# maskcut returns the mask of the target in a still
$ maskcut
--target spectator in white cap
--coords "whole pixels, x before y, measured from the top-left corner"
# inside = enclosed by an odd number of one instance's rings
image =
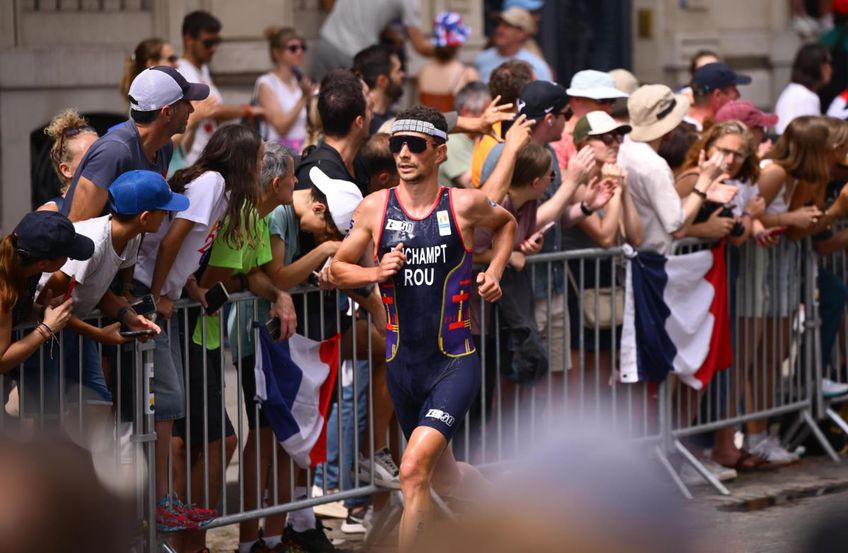
[[[192,101],[205,99],[209,94],[209,86],[199,83],[190,83],[172,67],[156,66],[141,72],[131,83],[128,96],[130,103],[130,119],[114,128],[94,143],[81,161],[65,197],[62,211],[73,223],[107,214],[108,187],[124,172],[132,170],[149,170],[165,175],[173,153],[172,136],[185,131],[189,116],[193,112]]]
[[[531,14],[527,10],[517,7],[511,7],[500,14],[498,24],[491,38],[493,46],[481,52],[477,57],[475,61],[482,80],[488,82],[489,76],[494,69],[509,59],[518,59],[528,62],[533,68],[536,78],[543,80],[552,80],[552,73],[547,63],[540,57],[529,51],[526,46],[528,41],[537,31],[537,26]]]
[[[736,188],[719,183],[725,178],[725,161],[719,153],[709,159],[702,156],[699,161],[699,176],[692,193],[681,199],[675,188],[674,178],[668,163],[656,153],[666,137],[681,123],[689,108],[689,101],[683,96],[673,94],[670,88],[663,85],[646,85],[639,88],[628,100],[632,131],[619,149],[618,162],[627,172],[627,185],[634,201],[644,232],[642,247],[663,254],[669,253],[673,239],[682,237],[703,203],[708,198],[721,204],[727,203],[736,194]]]
[[[584,70],[576,73],[572,78],[570,87],[566,91],[569,97],[569,106],[573,115],[565,124],[560,140],[552,143],[560,168],[565,169],[568,165],[568,161],[576,152],[572,135],[577,121],[586,114],[593,111],[601,111],[611,114],[615,101],[620,98],[627,98],[628,94],[617,89],[613,78],[609,73],[593,70]]]

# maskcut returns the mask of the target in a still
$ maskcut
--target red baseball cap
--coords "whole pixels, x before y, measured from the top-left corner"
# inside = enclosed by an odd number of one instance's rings
[[[779,120],[776,114],[764,112],[748,100],[736,100],[727,103],[720,108],[715,116],[715,121],[719,123],[730,120],[739,120],[749,127],[764,127],[769,128],[775,126]]]

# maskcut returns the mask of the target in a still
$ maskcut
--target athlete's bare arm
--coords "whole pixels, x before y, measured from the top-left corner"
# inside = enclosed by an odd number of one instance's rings
[[[368,196],[359,205],[353,216],[351,229],[336,254],[330,267],[331,282],[336,286],[343,289],[356,288],[369,284],[383,281],[397,273],[406,261],[400,244],[393,250],[384,255],[379,265],[370,267],[362,267],[356,263],[372,242],[376,243],[378,226],[382,220],[387,191],[382,190]]]
[[[502,207],[490,201],[486,195],[478,190],[462,190],[458,189],[453,191],[456,210],[457,215],[466,244],[473,243],[474,228],[481,227],[494,229],[492,252],[492,258],[486,271],[478,274],[477,281],[479,294],[487,301],[495,301],[501,297],[499,282],[512,250],[515,230],[517,225],[513,216]]]

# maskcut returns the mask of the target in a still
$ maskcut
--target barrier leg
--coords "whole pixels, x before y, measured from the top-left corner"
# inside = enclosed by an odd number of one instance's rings
[[[693,499],[693,496],[685,484],[674,469],[671,463],[660,446],[655,446],[655,454],[659,462],[666,470],[675,484],[678,488],[683,496],[688,500]]]
[[[801,412],[801,414],[808,427],[822,447],[834,462],[839,463],[841,459],[831,445],[818,426],[815,420],[807,409]]]
[[[844,433],[848,434],[848,423],[835,411],[831,407],[826,407],[825,414],[836,424],[841,428]]]
[[[716,491],[722,495],[730,495],[729,490],[702,464],[679,440],[675,440],[674,443],[675,449],[683,456],[684,460],[690,464]]]

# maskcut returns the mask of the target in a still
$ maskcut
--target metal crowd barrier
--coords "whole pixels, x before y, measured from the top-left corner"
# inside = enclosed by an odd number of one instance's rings
[[[727,248],[729,277],[734,279],[734,364],[719,374],[698,394],[671,376],[662,383],[623,384],[618,381],[619,297],[623,297],[623,256],[620,248],[577,250],[528,256],[523,278],[547,284],[532,297],[534,317],[550,367],[539,374],[516,375],[510,357],[511,323],[499,307],[492,309],[476,297],[474,331],[481,363],[481,393],[455,435],[452,446],[456,456],[489,471],[509,463],[554,432],[562,422],[601,421],[625,439],[643,444],[659,460],[685,495],[692,496],[677,474],[682,462],[689,462],[718,492],[729,493],[684,446],[684,440],[706,432],[785,414],[796,417],[789,434],[812,431],[835,461],[838,457],[819,430],[815,420],[829,417],[848,430],[835,410],[836,402],[821,395],[822,366],[818,338],[819,314],[815,283],[818,261],[808,243],[757,251],[757,247]],[[364,404],[355,392],[350,406],[354,421],[365,411],[367,439],[354,432],[352,454],[340,446],[338,459],[319,467],[325,476],[329,469],[339,474],[339,491],[330,490],[324,477],[320,496],[296,497],[296,487],[315,483],[315,470],[297,480],[293,463],[272,440],[270,468],[260,466],[262,443],[254,441],[255,466],[246,466],[244,458],[250,418],[257,419],[257,412],[246,412],[242,376],[254,367],[239,356],[234,361],[229,348],[243,349],[242,334],[228,335],[226,314],[213,321],[188,302],[178,302],[170,323],[187,329],[181,334],[170,332],[171,339],[180,339],[185,391],[192,388],[191,370],[200,380],[203,393],[188,395],[186,428],[197,422],[197,430],[183,433],[184,451],[195,452],[176,459],[172,447],[168,459],[168,487],[184,501],[220,510],[208,528],[272,517],[293,510],[341,500],[365,497],[387,489],[375,483],[373,471],[368,478],[352,478],[352,486],[342,486],[341,468],[351,464],[353,474],[360,474],[359,452],[373,460],[375,448],[373,366],[370,360],[383,358],[383,349],[368,343],[366,352],[353,350],[352,361],[367,360],[369,380]],[[115,404],[107,416],[118,423],[109,455],[134,484],[139,525],[148,545],[165,541],[156,528],[154,399],[150,393],[154,344],[150,341],[121,347],[121,354],[111,356],[108,369]],[[83,430],[104,413],[83,407],[83,391],[66,387],[64,345],[56,350],[61,391],[54,414],[45,398],[45,375],[49,370],[46,346],[14,374],[0,375],[7,399],[14,379],[20,400],[17,414],[0,413],[0,428],[34,432],[55,422]],[[242,326],[265,317],[261,300],[248,294],[233,294],[227,308]],[[320,313],[329,301],[341,306],[347,297],[337,292],[326,294],[311,288],[292,291],[295,304],[317,301]],[[214,405],[216,425],[201,411],[203,421],[191,421],[193,403],[218,386],[223,393]],[[833,353],[836,380],[847,381],[848,334],[842,322],[839,344]],[[334,309],[335,325],[311,311],[300,321],[325,338],[343,321],[339,309]],[[611,324],[603,325],[600,304],[588,305],[592,298],[602,289],[612,300]],[[821,261],[845,279],[848,261],[842,252]],[[399,465],[403,442],[394,426],[387,439],[395,460]],[[207,327],[219,338],[221,348],[207,350]],[[263,488],[246,474],[264,472],[271,483]],[[343,405],[342,370],[335,384],[335,402]],[[347,384],[358,390],[361,376],[355,366]],[[225,415],[233,422],[234,438],[217,439],[226,433]],[[685,240],[677,250],[684,252],[705,244]],[[334,422],[341,443],[345,434],[341,415]],[[194,324],[200,327],[201,344],[193,347]],[[361,328],[351,326],[354,344]],[[83,348],[79,347],[78,365],[82,367]],[[99,356],[109,347],[97,346]]]

